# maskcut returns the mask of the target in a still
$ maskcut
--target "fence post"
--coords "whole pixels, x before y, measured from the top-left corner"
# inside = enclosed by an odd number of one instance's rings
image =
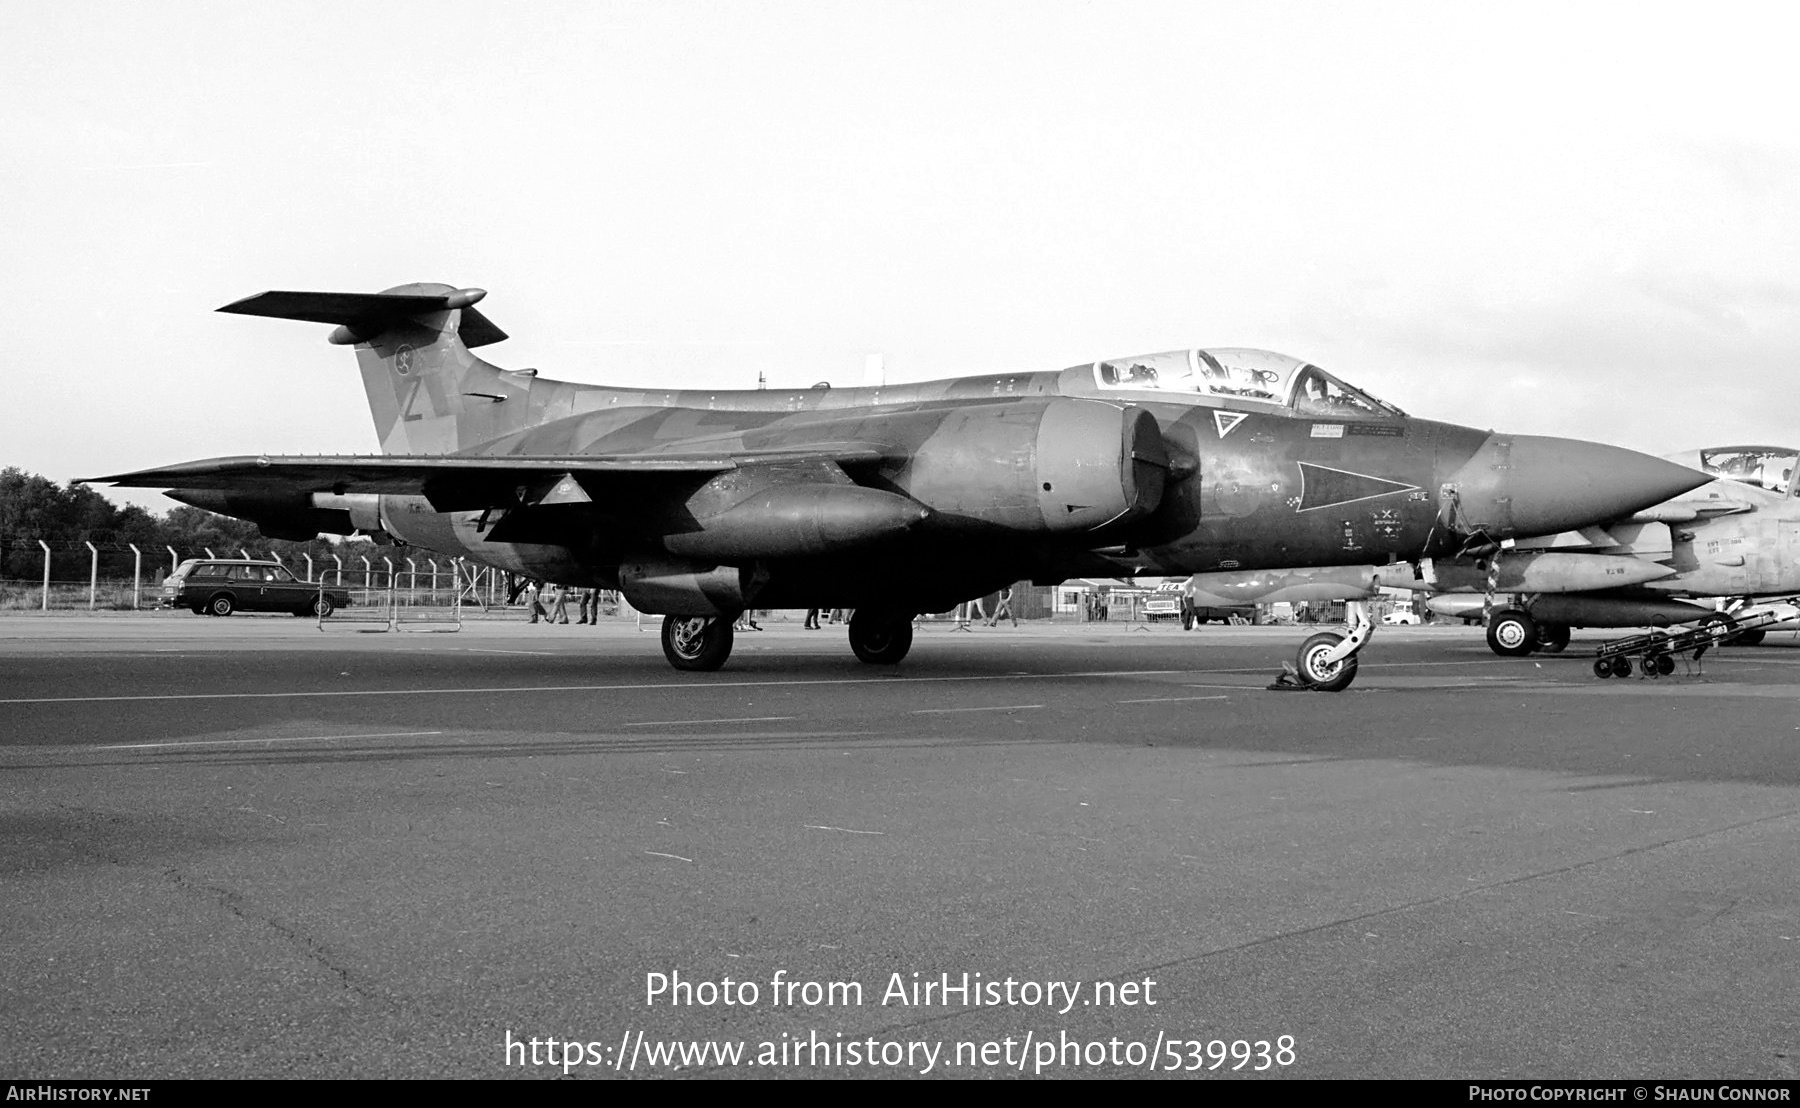
[[[409,570],[409,603],[416,603],[416,566],[413,558],[407,557],[403,560],[407,563]]]
[[[285,565],[279,553],[272,550],[268,553],[273,561],[274,560],[281,565]]]
[[[141,584],[141,573],[142,553],[135,544],[127,544],[134,554],[134,567],[133,610],[138,610],[140,606]]]
[[[94,611],[97,586],[97,567],[98,553],[97,549],[91,541],[85,541],[84,543],[90,551],[90,582],[89,611]]]
[[[387,585],[390,591],[394,590],[395,578],[393,563],[391,558],[384,556],[383,560],[386,566],[387,580]]]
[[[170,573],[173,574],[178,567],[179,563],[179,558],[177,553],[172,546],[164,546],[171,556],[171,568]]]
[[[48,544],[40,539],[38,542],[44,553],[44,561],[41,610],[48,612],[48,594],[50,582],[51,566],[51,550]]]
[[[240,556],[246,560],[252,560],[251,557],[246,549],[240,547]]]
[[[359,556],[365,567],[365,589],[372,589],[372,568],[370,560],[367,556]]]
[[[340,556],[333,554],[331,556],[335,564],[336,570],[336,579],[335,584],[341,587],[343,583],[342,578],[342,561]]]
[[[216,556],[210,547],[208,548],[202,547],[209,559],[216,559]]]
[[[438,591],[438,566],[435,559],[428,559],[431,569],[431,593],[432,603],[435,605]]]
[[[309,553],[303,553],[302,555],[305,560],[306,566],[306,579],[309,583],[314,580],[313,561]]]

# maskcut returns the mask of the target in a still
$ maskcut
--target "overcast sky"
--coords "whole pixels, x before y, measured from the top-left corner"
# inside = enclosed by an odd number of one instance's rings
[[[0,309],[6,347],[0,461],[60,480],[224,454],[372,451],[376,444],[351,354],[325,344],[326,326],[213,314],[218,305],[270,288],[371,291],[418,279],[491,290],[481,310],[514,337],[481,353],[501,366],[593,383],[742,387],[861,383],[865,354],[883,352],[890,381],[1040,369],[1189,345],[1260,346],[1304,357],[1420,416],[1501,429],[1599,439],[1656,453],[1735,441],[1800,443],[1800,123],[1795,122],[1792,5],[978,2],[458,3],[36,3],[0,2]]]

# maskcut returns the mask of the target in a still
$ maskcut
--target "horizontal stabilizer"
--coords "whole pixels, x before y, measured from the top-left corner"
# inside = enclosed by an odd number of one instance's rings
[[[341,325],[358,336],[374,336],[389,322],[454,308],[463,309],[458,334],[464,346],[472,348],[499,342],[509,337],[471,305],[485,294],[480,290],[454,290],[441,294],[341,293],[273,290],[247,297],[216,309],[220,312]]]

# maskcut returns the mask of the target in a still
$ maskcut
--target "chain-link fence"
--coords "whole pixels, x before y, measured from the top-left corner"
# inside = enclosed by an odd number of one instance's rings
[[[284,557],[273,550],[148,548],[125,544],[37,542],[37,557],[29,559],[25,544],[11,543],[0,564],[0,610],[71,610],[122,611],[157,608],[163,583],[182,561],[192,558],[251,559],[281,563],[300,580],[342,586],[351,593],[353,604],[388,603],[391,595],[410,608],[460,604],[480,610],[509,606],[516,590],[507,573],[460,559],[343,555]]]

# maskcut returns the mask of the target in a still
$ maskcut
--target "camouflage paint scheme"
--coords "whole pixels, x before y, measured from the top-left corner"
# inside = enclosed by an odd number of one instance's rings
[[[545,580],[621,589],[640,610],[686,615],[730,614],[743,608],[871,607],[901,615],[941,610],[1023,578],[1049,583],[1075,576],[1181,575],[1201,571],[1392,563],[1616,519],[1704,483],[1704,475],[1623,449],[1569,440],[1506,435],[1410,417],[1293,358],[1257,351],[1181,351],[1041,373],[996,375],[872,388],[746,391],[630,390],[553,381],[487,364],[472,349],[506,337],[472,306],[482,291],[419,283],[376,295],[266,292],[220,310],[339,324],[330,341],[355,346],[383,455],[215,459],[95,479],[171,490],[174,498],[255,521],[277,536],[380,528],[409,543]]]

